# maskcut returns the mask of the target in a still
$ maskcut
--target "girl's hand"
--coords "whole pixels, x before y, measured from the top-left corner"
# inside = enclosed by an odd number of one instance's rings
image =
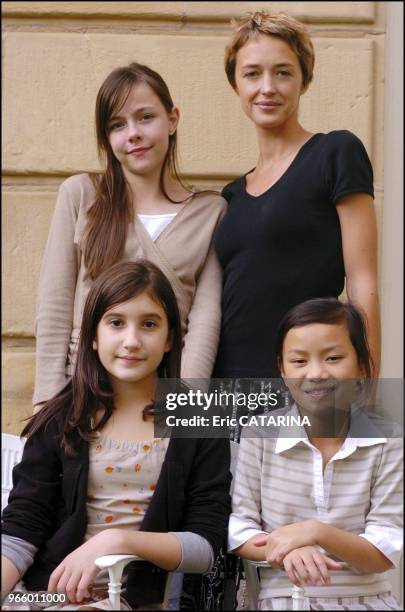
[[[301,522],[292,524],[277,528],[270,533],[254,542],[254,546],[266,546],[265,558],[268,563],[272,565],[281,565],[286,555],[293,550],[306,546],[311,546],[317,544],[317,537],[318,521],[314,520],[308,520]]]
[[[103,555],[112,553],[117,544],[118,530],[114,529],[108,529],[98,534],[79,547],[67,556],[51,574],[48,586],[48,592],[66,593],[69,599],[73,603],[80,603],[84,598],[89,596],[88,587],[92,582],[100,570],[94,563],[95,559]]]
[[[312,546],[305,546],[292,551],[285,556],[283,564],[285,570],[290,580],[294,585],[299,586],[301,582],[313,586],[329,585],[331,580],[329,570],[343,570],[342,563],[337,562],[318,551],[316,547]]]

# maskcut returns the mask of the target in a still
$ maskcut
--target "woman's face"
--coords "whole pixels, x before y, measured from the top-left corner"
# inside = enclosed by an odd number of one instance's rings
[[[297,55],[285,41],[275,36],[261,34],[251,39],[239,50],[236,61],[235,74],[236,89],[241,101],[242,108],[248,117],[254,122],[257,127],[270,129],[282,126],[291,121],[297,121],[300,96],[304,91],[302,83],[302,72]]]
[[[357,354],[352,344],[346,324],[328,324],[314,323],[290,329],[286,335],[283,345],[283,355],[281,367],[281,373],[293,398],[298,405],[309,412],[317,411],[321,408],[336,408],[347,409],[349,403],[355,399],[356,389],[356,381],[364,375],[358,361]]]
[[[179,116],[178,109],[174,108],[170,113],[167,112],[159,97],[147,83],[141,82],[133,86],[123,107],[109,119],[108,128],[110,145],[115,156],[122,166],[124,176],[129,179],[131,175],[148,175],[159,174],[167,152],[169,143],[169,135],[173,134],[177,127]]]

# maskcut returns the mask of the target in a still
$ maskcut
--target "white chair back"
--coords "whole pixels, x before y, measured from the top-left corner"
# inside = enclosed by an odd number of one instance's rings
[[[2,442],[2,490],[1,509],[3,510],[7,503],[9,494],[12,488],[12,468],[21,460],[25,439],[20,438],[19,436],[3,433],[1,434]]]

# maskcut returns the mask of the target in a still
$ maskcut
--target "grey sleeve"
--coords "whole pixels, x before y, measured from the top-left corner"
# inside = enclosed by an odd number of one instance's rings
[[[39,548],[36,546],[20,538],[4,534],[2,538],[1,554],[13,563],[20,573],[22,577],[28,569],[33,563],[35,554]]]
[[[190,573],[207,573],[211,570],[214,560],[214,556],[212,547],[206,539],[199,535],[192,532],[172,532],[180,542],[182,554],[182,559],[175,571],[177,572]]]

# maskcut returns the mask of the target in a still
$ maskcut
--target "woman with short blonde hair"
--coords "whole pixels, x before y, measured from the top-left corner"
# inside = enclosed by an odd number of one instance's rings
[[[314,49],[308,32],[300,22],[286,14],[274,14],[258,11],[233,22],[235,29],[225,53],[225,69],[229,82],[239,97],[243,111],[256,127],[259,155],[256,167],[224,187],[222,194],[228,202],[228,210],[216,233],[215,246],[223,271],[222,324],[220,342],[214,373],[216,377],[277,377],[278,373],[275,352],[275,333],[280,320],[290,308],[308,299],[339,296],[345,288],[348,298],[365,313],[372,355],[378,375],[380,352],[380,331],[377,268],[377,232],[373,201],[373,172],[366,150],[357,136],[347,130],[336,130],[329,133],[311,133],[299,122],[299,105],[313,78]]]

